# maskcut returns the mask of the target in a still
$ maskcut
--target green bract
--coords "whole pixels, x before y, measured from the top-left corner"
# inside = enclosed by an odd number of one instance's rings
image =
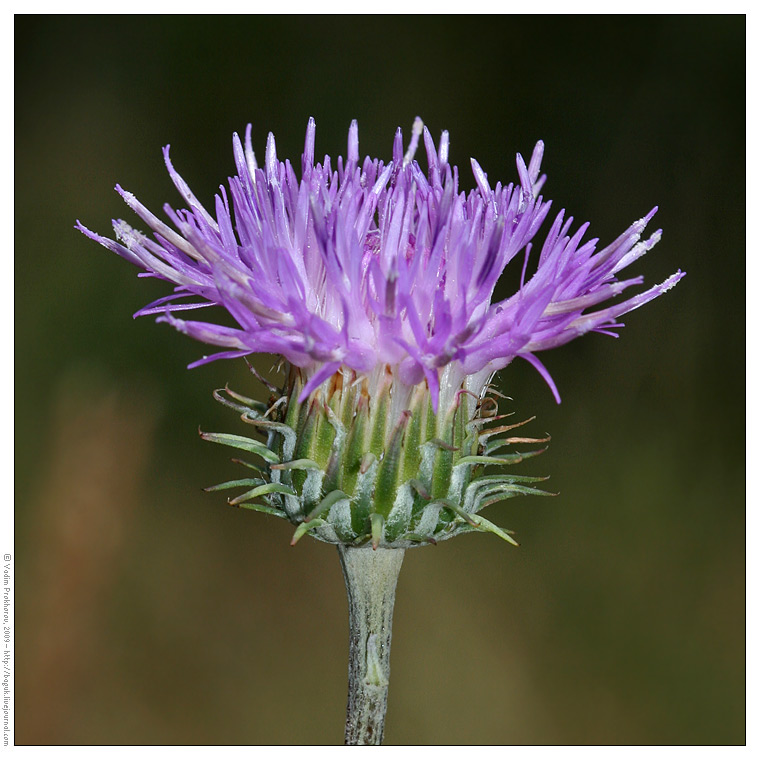
[[[243,421],[254,427],[254,437],[202,432],[202,438],[255,454],[261,461],[256,464],[235,460],[256,472],[254,477],[230,481],[208,489],[244,488],[244,492],[228,500],[230,504],[283,517],[297,526],[291,543],[307,534],[326,542],[353,547],[369,543],[374,547],[405,548],[436,542],[470,531],[490,532],[515,545],[509,531],[504,531],[477,513],[494,502],[518,495],[551,495],[529,484],[547,479],[508,473],[504,468],[541,453],[544,449],[521,452],[509,450],[515,444],[537,444],[548,440],[503,435],[531,420],[512,424],[497,424],[509,415],[497,415],[497,402],[487,387],[480,398],[462,388],[435,413],[425,384],[402,389],[388,368],[371,383],[345,368],[299,404],[303,381],[300,371],[292,367],[284,390],[267,405],[226,389],[214,392],[215,399],[239,412]]]

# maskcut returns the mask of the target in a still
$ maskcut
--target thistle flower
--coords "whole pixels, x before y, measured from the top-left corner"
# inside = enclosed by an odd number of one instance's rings
[[[278,161],[273,134],[268,135],[264,167],[258,168],[248,124],[244,147],[236,133],[232,141],[237,173],[215,198],[215,215],[206,210],[171,164],[168,145],[163,151],[167,168],[188,209],[163,208],[175,231],[119,186],[117,191],[153,234],[151,238],[119,219],[113,222],[117,243],[78,225],[84,234],[155,276],[175,284],[174,292],[139,310],[136,315],[156,315],[190,337],[225,349],[190,365],[262,352],[282,355],[293,368],[282,408],[271,411],[234,393],[226,402],[279,441],[279,448],[263,456],[275,469],[245,497],[266,496],[272,507],[303,527],[335,508],[332,528],[316,530],[317,538],[355,544],[372,533],[375,545],[409,545],[454,534],[451,521],[433,520],[433,512],[454,510],[461,529],[480,504],[466,488],[473,466],[510,461],[464,461],[496,450],[482,447],[473,429],[490,377],[518,356],[532,363],[560,401],[556,386],[536,354],[591,331],[615,335],[619,317],[665,292],[683,276],[680,271],[649,290],[612,305],[600,306],[644,279],[616,276],[660,241],[660,229],[642,241],[642,233],[657,209],[635,222],[613,242],[597,252],[597,239],[584,241],[587,223],[572,231],[572,219],[557,213],[542,246],[533,275],[527,276],[534,237],[551,209],[541,196],[543,143],[536,143],[529,165],[517,154],[518,185],[492,185],[475,159],[470,160],[476,188],[461,193],[457,168],[448,164],[449,134],[443,131],[437,150],[429,131],[418,117],[406,152],[398,129],[389,164],[368,157],[360,164],[357,122],[350,126],[346,161],[339,157],[334,171],[329,157],[315,164],[315,121],[309,119],[299,181],[289,160]],[[500,274],[515,259],[522,272],[519,292],[499,302],[490,302]],[[238,327],[178,318],[177,313],[214,305],[224,307]],[[389,518],[399,487],[410,482],[392,530],[366,522],[373,514]],[[437,460],[452,460],[447,446],[459,451],[457,477],[436,471],[438,489],[430,480]],[[418,503],[432,490],[433,508],[411,520],[414,488]],[[335,476],[341,454],[360,472],[356,478]],[[262,454],[259,442],[206,436]],[[387,481],[382,504],[356,504]],[[414,159],[421,135],[427,155],[427,174]],[[306,476],[282,478],[281,472],[299,470]]]
[[[620,317],[668,291],[684,274],[678,271],[662,283],[626,299],[612,300],[644,280],[639,276],[621,279],[619,274],[659,242],[660,230],[643,238],[655,208],[601,250],[562,210],[553,218],[538,253],[532,255],[533,240],[549,214],[551,203],[541,197],[543,142],[537,142],[528,164],[517,154],[518,184],[492,186],[480,164],[471,159],[475,189],[460,192],[458,170],[449,163],[449,135],[444,131],[437,146],[418,117],[405,151],[400,128],[395,134],[390,162],[360,157],[357,122],[349,128],[346,160],[315,162],[315,121],[309,119],[299,180],[290,161],[278,161],[273,134],[268,137],[263,168],[258,167],[248,126],[243,143],[235,133],[233,150],[237,173],[216,197],[213,214],[200,203],[173,166],[165,147],[165,165],[187,208],[163,207],[172,228],[119,186],[115,188],[152,234],[144,234],[120,219],[113,222],[116,242],[76,224],[84,234],[157,278],[173,283],[174,291],[136,312],[156,316],[190,337],[223,349],[190,365],[264,352],[284,357],[287,383],[267,405],[225,388],[214,395],[237,412],[261,437],[204,432],[203,437],[257,455],[253,476],[214,487],[244,489],[231,503],[284,517],[296,525],[293,543],[305,534],[339,545],[352,606],[352,658],[356,657],[353,711],[355,726],[346,741],[379,741],[383,726],[359,714],[375,698],[365,689],[386,689],[392,591],[404,549],[475,530],[492,532],[513,543],[511,536],[477,513],[490,503],[519,494],[542,494],[531,477],[504,473],[484,474],[488,465],[508,466],[540,451],[513,452],[507,447],[545,441],[510,435],[522,423],[502,425],[490,379],[518,356],[536,367],[559,403],[558,389],[537,354],[592,331],[616,336]],[[521,268],[520,288],[507,299],[492,301],[497,280],[509,264]],[[235,327],[180,317],[181,312],[219,305],[234,319]],[[381,585],[386,589],[383,616],[370,598]],[[428,171],[414,159],[422,137]],[[376,630],[387,631],[387,643]]]
[[[274,136],[269,134],[264,169],[259,169],[251,145],[251,125],[246,130],[245,149],[236,133],[232,144],[238,173],[215,199],[215,218],[199,202],[170,162],[168,145],[163,151],[167,169],[189,210],[176,211],[166,204],[163,211],[179,231],[174,231],[117,184],[117,191],[154,234],[153,240],[121,220],[114,221],[117,243],[77,226],[83,233],[155,276],[176,284],[175,293],[146,306],[135,315],[158,314],[183,333],[226,350],[192,364],[262,352],[280,354],[304,373],[301,401],[344,366],[367,378],[380,367],[389,366],[407,388],[426,380],[436,409],[443,370],[452,367],[446,390],[451,393],[465,377],[473,388],[519,355],[538,368],[559,400],[554,384],[534,354],[591,331],[607,332],[620,326],[615,319],[667,291],[683,274],[679,272],[644,293],[603,309],[588,311],[644,280],[640,277],[620,281],[614,276],[652,248],[660,238],[659,230],[642,242],[641,235],[657,209],[630,226],[615,242],[596,253],[596,239],[583,242],[587,223],[570,236],[572,219],[559,212],[546,237],[534,275],[525,282],[532,241],[552,205],[538,196],[546,175],[539,176],[544,143],[536,144],[529,165],[517,154],[519,185],[491,186],[478,162],[470,160],[477,188],[466,194],[458,189],[458,170],[448,163],[449,137],[444,130],[437,151],[429,132],[417,118],[408,150],[403,153],[401,129],[396,132],[391,163],[366,157],[360,167],[357,122],[351,124],[346,161],[339,157],[334,171],[329,156],[315,165],[315,121],[309,119],[299,181],[290,162],[277,160]],[[521,253],[523,278],[518,294],[492,305],[493,288],[505,267]],[[215,304],[225,307],[240,327],[177,319],[174,313]],[[429,171],[425,174],[414,159],[422,133]]]

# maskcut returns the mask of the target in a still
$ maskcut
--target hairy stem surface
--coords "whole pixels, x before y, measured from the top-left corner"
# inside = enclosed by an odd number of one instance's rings
[[[345,736],[345,745],[378,745],[382,743],[389,681],[392,620],[396,585],[404,554],[404,549],[373,549],[369,547],[346,547],[338,545],[338,549],[347,589],[349,609],[349,631],[350,635],[347,714]]]

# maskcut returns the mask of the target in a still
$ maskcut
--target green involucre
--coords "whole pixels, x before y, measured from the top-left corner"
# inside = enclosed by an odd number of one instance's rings
[[[395,390],[390,372],[378,382],[371,397],[366,381],[343,369],[302,403],[297,402],[303,385],[299,370],[291,369],[286,388],[270,407],[226,389],[213,393],[216,399],[240,413],[242,420],[252,426],[258,439],[228,434],[202,433],[202,438],[258,455],[263,462],[255,464],[234,460],[261,472],[261,477],[230,481],[207,490],[248,487],[229,504],[284,517],[297,526],[291,543],[308,534],[321,541],[351,546],[369,545],[386,548],[405,548],[438,542],[469,531],[490,532],[515,545],[515,540],[507,532],[477,514],[487,505],[518,495],[552,495],[529,484],[546,479],[509,473],[502,468],[538,454],[543,450],[492,454],[499,449],[519,443],[541,443],[544,439],[496,437],[525,422],[495,428],[492,424],[509,415],[496,415],[496,399],[486,394],[476,401],[464,389],[454,395],[454,402],[434,414],[426,385],[406,390],[409,402],[392,420]],[[488,466],[501,468],[498,473],[484,474]]]

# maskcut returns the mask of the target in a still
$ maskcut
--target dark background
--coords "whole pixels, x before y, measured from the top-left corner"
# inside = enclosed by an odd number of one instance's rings
[[[550,450],[523,470],[550,476],[559,499],[518,498],[489,508],[489,517],[517,531],[520,549],[480,534],[408,553],[398,586],[387,743],[742,743],[744,739],[744,421],[745,17],[110,17],[16,17],[15,383],[16,387],[17,743],[336,743],[342,740],[347,650],[346,605],[335,549],[307,540],[290,549],[287,523],[225,506],[224,497],[200,489],[238,474],[224,450],[198,440],[197,427],[233,431],[237,423],[209,395],[227,381],[243,393],[260,393],[240,360],[185,370],[206,349],[149,318],[132,321],[133,311],[167,290],[73,231],[75,218],[108,235],[112,216],[134,219],[111,188],[118,181],[158,213],[163,203],[182,204],[163,168],[160,147],[171,142],[174,164],[205,203],[234,170],[230,134],[252,121],[255,149],[262,158],[268,130],[275,132],[280,158],[299,159],[308,116],[317,121],[317,155],[345,153],[347,126],[358,118],[361,153],[389,158],[394,130],[421,115],[435,136],[447,127],[465,190],[473,186],[467,161],[475,155],[493,182],[517,180],[513,154],[545,139],[546,194],[606,243],[657,203],[664,240],[632,269],[653,285],[680,267],[689,273],[673,292],[629,316],[619,341],[594,334],[542,356],[564,397],[559,407],[534,369],[518,361],[497,377],[519,416],[539,415],[532,432],[553,434]]]

